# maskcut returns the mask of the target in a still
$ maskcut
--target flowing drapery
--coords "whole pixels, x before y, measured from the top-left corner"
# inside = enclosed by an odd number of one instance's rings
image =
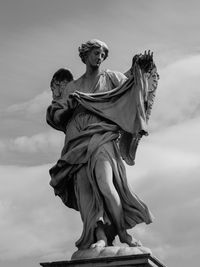
[[[145,109],[146,88],[141,72],[137,71],[137,78],[127,80],[124,84],[108,92],[89,94],[82,93],[78,91],[70,95],[69,102],[63,99],[59,101],[54,101],[47,111],[47,122],[53,127],[66,133],[65,144],[61,156],[57,163],[50,170],[51,179],[50,183],[56,193],[67,206],[80,211],[83,222],[83,232],[76,244],[78,248],[86,248],[94,242],[94,234],[96,223],[100,220],[104,221],[105,229],[111,235],[110,240],[112,240],[117,233],[114,227],[112,218],[97,185],[95,174],[95,165],[98,159],[101,158],[108,160],[113,170],[113,182],[120,197],[123,210],[123,221],[125,229],[131,228],[137,224],[142,222],[149,223],[152,221],[152,216],[144,202],[135,195],[127,182],[126,171],[123,163],[122,158],[126,159],[135,154],[136,147],[132,145],[132,149],[127,149],[131,144],[138,133],[147,133],[147,125]],[[125,138],[120,139],[120,146],[117,145],[120,131],[123,137],[125,133],[131,137],[129,139]],[[76,106],[75,111],[73,111],[73,106]]]

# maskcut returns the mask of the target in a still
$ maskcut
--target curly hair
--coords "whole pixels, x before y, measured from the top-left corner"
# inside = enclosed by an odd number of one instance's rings
[[[84,64],[86,63],[86,59],[88,54],[92,49],[97,48],[103,48],[103,49],[105,53],[104,61],[108,56],[108,52],[109,52],[108,46],[105,43],[101,41],[96,39],[94,39],[87,41],[88,42],[82,44],[78,49],[79,53],[79,55],[81,59]]]

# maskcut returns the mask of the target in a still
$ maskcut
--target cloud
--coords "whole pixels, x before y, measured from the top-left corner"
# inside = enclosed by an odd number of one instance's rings
[[[138,238],[142,241],[144,245],[151,248],[154,255],[164,261],[167,265],[174,266],[181,259],[182,263],[180,266],[188,266],[190,261],[195,262],[195,258],[198,258],[199,250],[198,252],[200,232],[199,230],[200,216],[197,211],[200,204],[200,201],[198,189],[200,185],[199,179],[200,171],[200,164],[194,167],[174,168],[172,167],[164,172],[149,172],[147,176],[143,178],[138,192],[142,192],[143,197],[155,216],[155,219],[152,225],[146,226],[141,226],[136,233]],[[135,228],[131,231],[135,236]],[[141,235],[140,228],[144,228]],[[190,251],[193,257],[186,252]]]
[[[7,113],[14,113],[18,112],[22,114],[28,115],[32,114],[41,113],[41,111],[45,111],[47,107],[51,102],[52,98],[51,96],[50,89],[49,91],[45,91],[40,94],[37,95],[33,98],[28,101],[21,103],[12,105],[8,107],[5,111]]]
[[[52,130],[49,125],[47,125],[45,116],[47,107],[51,102],[51,94],[50,90],[42,93],[33,98],[28,101],[21,103],[12,105],[5,109],[1,114],[1,121],[2,125],[0,143],[0,159],[3,164],[37,165],[42,162],[43,163],[54,162],[60,153],[64,142],[64,134],[59,131]]]
[[[137,227],[130,232],[142,241],[144,245],[151,248],[155,256],[166,262],[166,264],[175,267],[174,263],[180,262],[180,266],[188,266],[190,261],[195,262],[194,258],[198,258],[198,252],[200,232],[199,230],[200,216],[197,211],[200,204],[199,191],[200,181],[199,183],[200,169],[200,147],[198,146],[200,130],[199,122],[199,118],[188,121],[166,128],[154,133],[142,141],[138,149],[138,153],[136,159],[136,164],[133,168],[128,166],[127,170],[128,176],[134,190],[149,206],[155,217],[153,224],[146,226],[142,225]],[[187,251],[192,251],[189,256]]]
[[[76,212],[71,212],[72,216],[72,220],[68,220],[70,211],[63,206],[54,196],[53,192],[48,184],[49,180],[48,170],[50,167],[48,164],[43,166],[31,167],[25,168],[13,166],[6,167],[2,166],[0,168],[1,176],[0,180],[2,185],[0,189],[1,198],[0,207],[1,222],[0,223],[1,234],[0,247],[1,260],[14,260],[29,256],[45,257],[43,255],[52,253],[54,255],[63,253],[63,258],[67,250],[66,247],[69,242],[78,235],[77,226],[79,219],[77,216]]]
[[[0,142],[0,159],[2,163],[6,164],[33,165],[37,165],[43,163],[55,162],[60,155],[64,142],[64,134],[57,131],[49,130],[49,131],[41,133],[36,134],[31,136],[20,136],[15,138],[1,139]]]
[[[21,152],[32,153],[47,152],[49,153],[54,150],[60,148],[63,143],[64,138],[64,134],[58,134],[57,132],[53,131],[48,131],[50,132],[36,134],[30,137],[25,136],[17,137],[16,139],[8,141],[8,148],[13,151],[17,151]]]
[[[0,133],[1,139],[13,139],[18,138],[21,136],[25,136],[36,135],[40,132],[46,131],[50,129],[46,122],[46,109],[50,104],[52,99],[50,90],[48,91],[44,91],[27,101],[15,104],[9,106],[5,109],[1,111],[1,116],[0,114],[1,122],[1,126]]]
[[[200,67],[200,55],[194,55],[173,63],[168,66],[160,71],[160,79],[154,106],[153,108],[152,117],[150,121],[152,128],[157,129],[161,127],[178,123],[198,116],[200,109],[200,93],[198,83],[199,85]]]

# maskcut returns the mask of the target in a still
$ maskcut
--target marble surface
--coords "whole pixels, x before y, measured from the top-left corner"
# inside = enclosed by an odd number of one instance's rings
[[[144,254],[148,254],[152,255],[152,253],[150,249],[142,246],[132,247],[128,247],[112,246],[108,246],[106,247],[99,247],[83,250],[78,250],[75,252],[73,254],[71,258],[72,260],[81,259],[87,259],[105,257],[111,257],[120,256],[133,255]]]

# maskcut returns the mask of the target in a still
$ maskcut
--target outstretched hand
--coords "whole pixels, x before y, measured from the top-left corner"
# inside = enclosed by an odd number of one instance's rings
[[[154,61],[153,60],[153,51],[152,53],[149,49],[148,51],[145,50],[144,54],[138,54],[133,57],[132,62],[132,69],[136,63],[138,64],[142,71],[147,73],[151,71],[155,65]]]

